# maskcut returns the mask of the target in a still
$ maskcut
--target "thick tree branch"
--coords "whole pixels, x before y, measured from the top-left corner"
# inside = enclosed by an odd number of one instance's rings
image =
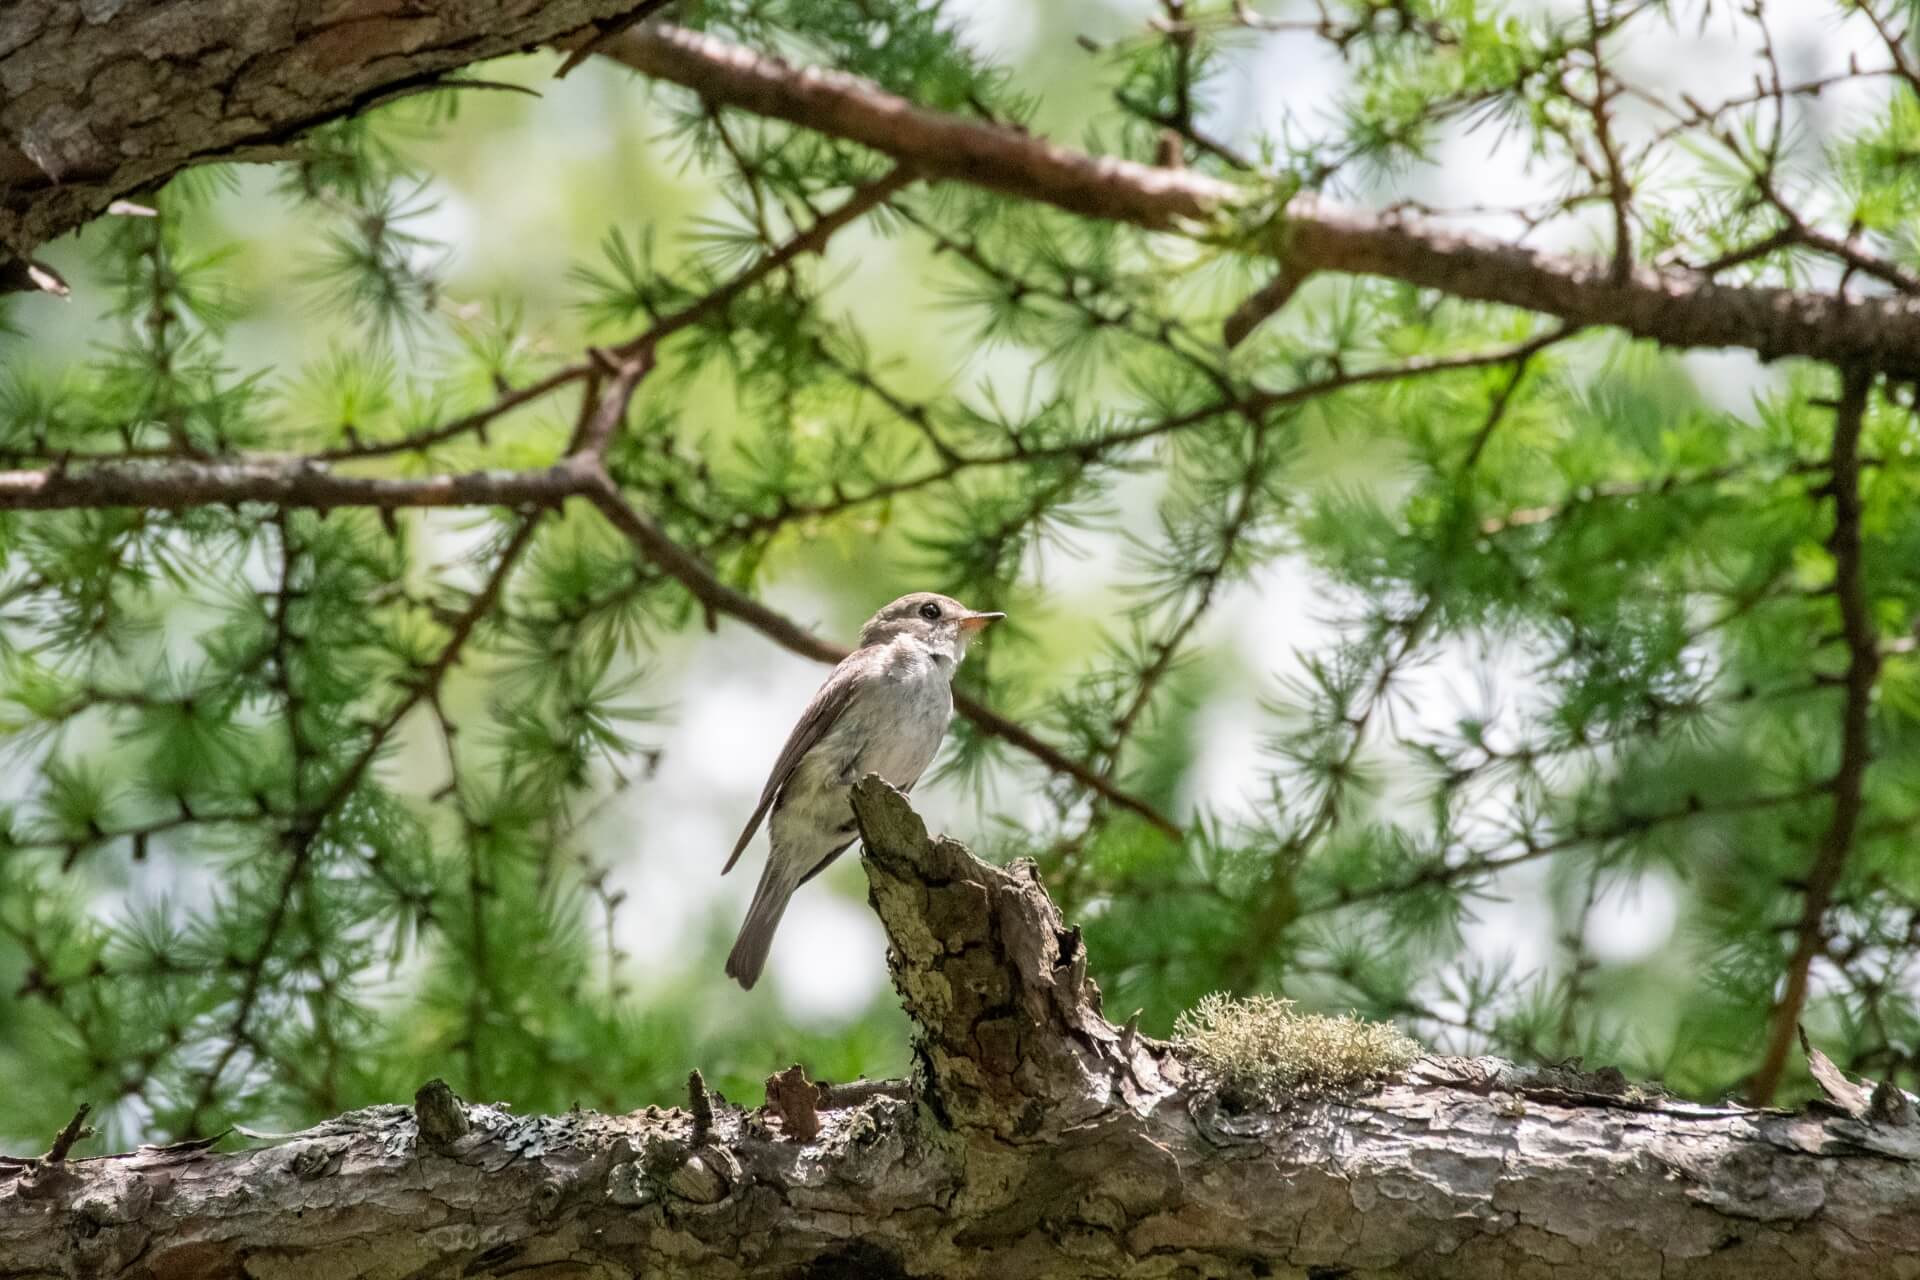
[[[704,35],[653,23],[604,38],[602,51],[647,74],[687,85],[711,100],[870,145],[927,177],[959,180],[1091,216],[1149,227],[1247,238],[1295,274],[1320,270],[1385,276],[1459,297],[1543,311],[1576,326],[1608,325],[1676,347],[1744,347],[1765,357],[1802,356],[1907,375],[1920,374],[1920,299],[1716,284],[1695,272],[1635,267],[1623,275],[1609,262],[1532,251],[1480,236],[1451,232],[1411,216],[1370,214],[1301,195],[1266,229],[1247,220],[1272,197],[1264,187],[1077,152],[1012,129],[928,111],[853,76],[796,67]],[[207,160],[281,155],[303,130],[433,82],[461,65],[584,31],[606,33],[637,7],[632,0],[570,0],[528,8],[489,0],[425,10],[377,4],[321,17],[291,0],[242,5],[220,0],[159,7],[114,6],[103,19],[80,0],[26,6],[0,34],[0,79],[9,88],[0,119],[0,248],[24,260],[43,242],[101,213],[111,200]]]
[[[990,868],[947,839],[931,839],[902,796],[872,778],[855,788],[873,900],[888,931],[894,979],[922,1037],[911,1091],[866,1086],[815,1093],[814,1136],[786,1110],[747,1110],[698,1088],[687,1110],[524,1117],[425,1088],[417,1104],[359,1110],[257,1149],[217,1155],[198,1143],[60,1163],[0,1159],[0,1272],[24,1279],[271,1275],[281,1280],[520,1276],[866,1276],[875,1280],[1282,1275],[1445,1277],[1552,1274],[1558,1280],[1713,1277],[1895,1277],[1920,1246],[1920,1130],[1882,1113],[1797,1115],[1677,1102],[1629,1085],[1615,1072],[1524,1071],[1494,1059],[1421,1059],[1399,1080],[1351,1095],[1295,1095],[1278,1109],[1230,1110],[1168,1045],[1105,1021],[1078,932],[1064,926],[1030,864]]]
[[[40,245],[102,213],[114,199],[165,179],[188,166],[215,160],[279,155],[303,131],[437,81],[460,66],[533,47],[592,24],[614,21],[636,8],[636,0],[556,0],[539,4],[500,0],[424,5],[385,0],[319,6],[294,0],[189,0],[171,4],[38,0],[0,12],[0,260],[29,257]]]
[[[1865,778],[1871,757],[1869,722],[1874,685],[1880,669],[1879,639],[1865,590],[1862,546],[1859,441],[1874,378],[1867,371],[1847,370],[1838,406],[1828,487],[1834,502],[1834,528],[1829,544],[1835,563],[1834,593],[1849,659],[1844,673],[1839,765],[1830,785],[1833,810],[1806,881],[1803,905],[1782,993],[1772,1009],[1765,1053],[1748,1090],[1756,1106],[1770,1103],[1785,1067],[1806,998],[1812,961],[1827,947],[1826,915],[1852,848],[1863,806]]]
[[[1278,258],[1292,275],[1321,270],[1385,276],[1466,299],[1498,303],[1556,315],[1573,326],[1608,325],[1674,347],[1743,347],[1767,359],[1799,356],[1920,374],[1920,301],[1893,297],[1856,298],[1781,288],[1716,284],[1695,273],[1634,267],[1622,274],[1612,262],[1540,252],[1438,227],[1412,216],[1376,215],[1302,195],[1253,246]],[[1202,174],[1089,155],[1010,128],[924,109],[857,77],[819,68],[801,68],[703,34],[658,24],[609,39],[602,51],[644,74],[690,87],[705,99],[861,143],[912,166],[923,178],[956,180],[1082,214],[1158,230],[1244,237],[1232,224],[1266,196],[1257,185],[1237,186]]]

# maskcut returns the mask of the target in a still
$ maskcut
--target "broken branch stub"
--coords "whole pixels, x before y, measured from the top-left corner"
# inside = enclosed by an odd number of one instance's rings
[[[1139,1113],[1173,1089],[1181,1072],[1165,1045],[1137,1035],[1129,1037],[1104,1018],[1079,929],[1067,927],[1028,859],[1000,868],[981,861],[953,839],[931,837],[904,795],[871,773],[853,788],[852,804],[861,833],[871,901],[890,937],[889,968],[906,1010],[918,1027],[924,1099],[941,1122],[957,1129],[985,1130],[1010,1141],[1043,1139],[1122,1104]]]

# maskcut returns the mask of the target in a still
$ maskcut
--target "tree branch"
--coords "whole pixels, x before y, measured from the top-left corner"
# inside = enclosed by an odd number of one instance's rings
[[[699,1088],[700,1117],[681,1109],[523,1117],[426,1088],[417,1104],[367,1107],[251,1150],[219,1155],[192,1143],[59,1164],[0,1159],[0,1269],[23,1278],[271,1274],[280,1280],[531,1275],[725,1277],[938,1275],[953,1280],[1287,1274],[1438,1278],[1552,1273],[1557,1280],[1834,1275],[1864,1280],[1900,1275],[1920,1244],[1920,1129],[1846,1114],[1796,1115],[1675,1102],[1609,1071],[1523,1070],[1495,1059],[1421,1059],[1396,1080],[1346,1093],[1291,1095],[1279,1108],[1230,1109],[1168,1044],[1107,1022],[1078,931],[1065,926],[1029,863],[992,868],[950,840],[931,838],[903,797],[871,777],[854,789],[873,901],[888,932],[893,979],[922,1036],[911,1094],[865,1084],[829,1091],[812,1138],[787,1133],[777,1111],[749,1110]]]
[[[1409,215],[1374,215],[1301,194],[1255,245],[1297,275],[1320,270],[1383,276],[1462,298],[1545,312],[1576,326],[1607,325],[1674,347],[1744,347],[1766,359],[1799,356],[1920,375],[1920,301],[1891,297],[1851,298],[1784,288],[1715,284],[1693,273],[1638,266],[1622,272],[1616,263],[1535,251],[1477,235],[1449,231]],[[1232,221],[1257,205],[1266,193],[1196,173],[1089,155],[1010,128],[927,110],[858,77],[818,68],[801,68],[709,36],[659,23],[608,40],[602,52],[644,74],[686,86],[708,100],[860,143],[912,166],[923,178],[955,180],[1081,214],[1155,230],[1234,236]]]
[[[345,475],[306,459],[230,462],[100,463],[80,467],[0,472],[0,510],[52,510],[78,508],[128,507],[173,510],[199,506],[256,502],[322,510],[354,506],[382,508],[549,504],[586,491],[589,481],[577,466],[564,462],[543,470],[466,472],[411,479]]]
[[[228,463],[189,462],[98,464],[81,468],[0,472],[0,510],[44,510],[125,506],[165,510],[255,501],[300,508],[503,506],[551,506],[576,496],[589,499],[647,560],[687,589],[711,613],[740,619],[790,651],[827,663],[839,662],[847,650],[819,638],[776,611],[721,582],[699,558],[676,543],[625,501],[594,454],[580,451],[543,470],[475,472],[410,479],[342,475],[306,459]],[[955,695],[956,709],[988,734],[998,737],[1176,838],[1181,832],[1176,822],[1014,722],[965,695]],[[645,367],[634,356],[604,394],[593,424],[610,432]]]
[[[27,260],[40,245],[102,213],[112,201],[202,162],[282,155],[305,130],[407,92],[435,86],[460,66],[537,46],[594,23],[614,22],[637,7],[636,0],[559,0],[538,4],[490,0],[423,6],[374,3],[317,7],[299,0],[267,0],[246,4],[199,0],[166,5],[97,5],[88,0],[40,0],[9,7],[0,43],[0,256]]]
[[[1621,276],[1609,262],[1532,251],[1481,236],[1451,232],[1409,215],[1367,213],[1302,194],[1269,227],[1241,226],[1273,197],[1262,187],[1078,152],[1012,129],[926,110],[853,76],[793,66],[722,41],[655,22],[608,37],[602,51],[644,73],[686,85],[710,100],[861,142],[932,178],[950,179],[1149,229],[1246,237],[1297,274],[1318,270],[1385,276],[1459,297],[1546,312],[1577,326],[1607,325],[1675,347],[1745,347],[1768,359],[1801,356],[1910,376],[1920,373],[1920,299],[1716,284],[1694,272],[1637,267]],[[57,0],[24,16],[25,34],[0,55],[0,76],[17,89],[0,108],[0,244],[23,262],[45,241],[99,214],[111,201],[199,162],[283,155],[301,132],[399,93],[436,84],[456,66],[586,31],[605,32],[638,7],[630,0],[562,0],[528,9],[489,0],[426,13],[375,12],[318,25],[294,0],[270,0],[247,10],[247,22],[196,21],[177,5],[163,18],[134,8],[94,21],[82,0]],[[152,82],[95,93],[98,77],[137,75]],[[5,274],[26,281],[15,261]]]
[[[1826,946],[1826,914],[1851,851],[1863,806],[1865,776],[1871,757],[1869,722],[1873,689],[1879,670],[1879,642],[1863,580],[1859,442],[1874,377],[1864,370],[1846,370],[1837,411],[1829,486],[1834,501],[1835,523],[1829,546],[1835,561],[1834,591],[1849,659],[1844,675],[1839,765],[1830,785],[1833,809],[1806,882],[1803,907],[1781,995],[1771,1011],[1766,1050],[1748,1091],[1755,1105],[1767,1105],[1776,1090],[1796,1035],[1807,994],[1811,964]]]

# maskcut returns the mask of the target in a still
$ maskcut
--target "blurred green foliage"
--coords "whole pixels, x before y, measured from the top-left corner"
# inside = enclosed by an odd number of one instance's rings
[[[979,805],[964,837],[991,857],[1034,856],[1086,936],[1111,1009],[1142,1007],[1150,1031],[1222,987],[1395,1020],[1432,1044],[1542,1059],[1584,1054],[1699,1095],[1731,1090],[1752,1069],[1833,796],[1845,647],[1831,585],[1833,370],[1787,367],[1735,412],[1700,394],[1679,359],[1648,346],[1372,279],[1317,279],[1245,344],[1226,350],[1219,324],[1268,269],[1228,246],[1099,224],[949,184],[910,188],[817,259],[771,273],[666,342],[609,456],[622,493],[733,586],[812,585],[855,618],[904,589],[938,589],[1013,616],[961,673],[963,686],[1188,828],[1179,842],[958,721],[943,766]],[[745,1010],[719,976],[720,916],[681,963],[641,972],[619,951],[615,919],[655,909],[608,887],[621,842],[592,825],[679,733],[671,656],[703,638],[701,609],[590,511],[318,512],[251,506],[0,514],[0,1121],[0,1142],[31,1151],[84,1099],[102,1106],[112,1142],[305,1122],[446,1076],[459,1092],[533,1110],[668,1101],[693,1064],[738,1099],[790,1060],[829,1080],[906,1069],[909,1028],[889,998],[829,1025]],[[577,384],[468,430],[460,420],[731,280],[888,167],[879,156],[590,65],[555,86],[549,56],[484,69],[545,97],[449,87],[309,134],[294,162],[189,171],[149,198],[157,216],[102,219],[73,250],[74,314],[17,302],[0,343],[0,452],[13,467],[80,458],[325,454],[358,473],[545,467],[573,433]],[[1539,166],[1537,225],[1609,209],[1594,87],[1623,84],[1606,59],[1690,30],[1701,6],[1626,2],[1558,18],[1465,0],[1336,3],[1293,17],[1342,57],[1338,101],[1266,133],[1221,120],[1269,33],[1225,5],[1133,14],[1045,9],[1025,60],[988,56],[938,4],[687,3],[675,20],[870,78],[927,106],[1042,128],[1148,162],[1169,132],[1195,167],[1363,199],[1472,136],[1501,132]],[[1911,640],[1920,587],[1911,395],[1891,385],[1874,394],[1861,440],[1865,587],[1883,646],[1862,822],[1833,903],[1807,1022],[1846,1067],[1914,1082],[1920,863],[1910,852],[1920,680]],[[1633,252],[1746,280],[1832,282],[1831,262],[1791,242],[1742,258],[1801,199],[1901,274],[1920,270],[1911,223],[1920,114],[1912,84],[1871,77],[1871,109],[1849,130],[1767,132],[1808,94],[1729,100],[1683,128],[1645,107],[1633,146]],[[1670,899],[1675,926],[1631,959],[1595,955],[1596,910],[1636,890]],[[1497,922],[1548,916],[1549,955],[1505,959]]]

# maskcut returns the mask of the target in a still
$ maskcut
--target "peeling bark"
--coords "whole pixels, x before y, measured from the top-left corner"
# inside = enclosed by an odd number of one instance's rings
[[[461,1105],[430,1084],[415,1105],[358,1110],[258,1150],[216,1155],[193,1143],[94,1159],[0,1162],[0,1277],[555,1277],[934,1276],[993,1280],[1192,1276],[1854,1277],[1912,1276],[1920,1262],[1920,1133],[1909,1106],[1799,1114],[1680,1102],[1630,1085],[1617,1072],[1527,1071],[1493,1059],[1422,1059],[1401,1079],[1359,1096],[1295,1098],[1279,1109],[1232,1113],[1186,1072],[1169,1045],[1107,1023],[1077,930],[1065,926],[1029,864],[990,868],[951,840],[931,839],[900,794],[871,778],[855,790],[873,901],[888,931],[893,979],[919,1028],[915,1081],[813,1090],[817,1135],[801,1141],[787,1127],[806,1082],[783,1072],[784,1113],[741,1109],[690,1081],[695,1108],[520,1118],[495,1105]]]

